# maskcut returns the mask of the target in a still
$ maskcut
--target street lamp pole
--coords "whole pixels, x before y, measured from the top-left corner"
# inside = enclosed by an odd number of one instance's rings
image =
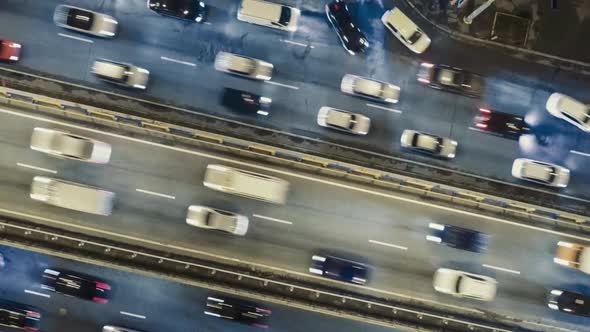
[[[474,10],[470,15],[466,16],[462,19],[465,24],[472,24],[473,20],[474,19],[478,16],[493,3],[496,1],[494,0],[487,0],[487,1]]]

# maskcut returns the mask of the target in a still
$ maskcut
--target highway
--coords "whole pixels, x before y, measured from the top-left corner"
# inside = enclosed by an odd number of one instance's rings
[[[242,332],[261,331],[259,329],[204,315],[205,299],[209,296],[228,295],[206,289],[131,273],[95,265],[87,264],[0,245],[0,250],[6,258],[8,263],[1,273],[0,288],[0,298],[35,306],[42,312],[41,331],[48,332],[98,332],[105,325],[115,325],[148,332],[165,331],[215,332],[220,331]],[[397,330],[271,303],[256,302],[272,310],[268,331],[284,332],[296,332],[319,331],[324,325],[339,331],[351,332],[362,331],[381,332]],[[50,267],[68,269],[101,278],[111,283],[113,287],[113,296],[109,303],[105,305],[86,301],[43,290],[40,286],[40,279],[43,269]]]
[[[314,278],[307,273],[312,253],[322,250],[367,259],[373,270],[373,277],[367,288],[355,287],[355,291],[367,291],[416,299],[440,305],[518,317],[530,321],[577,330],[586,324],[588,320],[551,311],[545,307],[544,299],[547,288],[557,286],[577,289],[588,283],[589,275],[559,267],[552,262],[556,241],[563,239],[585,243],[590,239],[525,226],[502,219],[488,218],[454,209],[443,208],[407,197],[328,179],[209,154],[180,147],[174,147],[56,122],[49,122],[40,118],[2,109],[0,113],[0,160],[0,210],[71,230],[100,233],[101,235],[152,246],[156,243],[174,247],[188,254],[204,254],[247,262],[267,269],[271,268],[308,278]],[[116,192],[117,196],[113,215],[109,217],[95,216],[45,205],[29,199],[29,187],[33,176],[41,174],[96,186]],[[202,184],[205,166],[212,163],[234,166],[280,177],[290,182],[291,187],[286,206],[279,206],[229,195],[207,189]],[[98,165],[58,159],[30,150],[28,146],[31,132],[35,126],[57,128],[102,140],[114,146],[109,165]],[[500,285],[496,301],[486,303],[457,299],[436,293],[432,287],[432,276],[437,267],[452,267],[496,277]],[[192,204],[202,204],[249,215],[251,222],[250,229],[244,238],[200,230],[185,224],[186,208]],[[427,225],[431,220],[485,231],[492,236],[489,252],[480,255],[438,246],[426,241]],[[353,287],[331,282],[339,287]]]
[[[373,152],[398,156],[446,168],[527,186],[535,186],[512,179],[510,172],[512,160],[522,156],[557,163],[570,168],[572,172],[570,185],[559,193],[590,201],[590,196],[586,185],[590,180],[590,137],[561,120],[551,117],[544,109],[546,98],[554,91],[563,92],[583,100],[589,82],[586,76],[520,60],[487,48],[463,44],[440,34],[414,15],[402,0],[351,2],[350,7],[358,24],[368,37],[371,47],[366,55],[353,57],[345,52],[325,18],[322,1],[304,0],[295,2],[302,11],[298,32],[290,34],[237,21],[235,17],[238,0],[211,0],[205,24],[191,24],[157,15],[146,8],[145,0],[101,1],[80,0],[65,2],[112,15],[120,21],[119,33],[113,40],[104,40],[77,34],[57,27],[51,21],[53,9],[60,1],[55,0],[35,1],[4,0],[0,4],[0,37],[13,39],[23,43],[23,60],[17,65],[2,65],[11,68],[47,73],[68,81],[173,105],[199,108],[226,118]],[[421,61],[450,64],[485,74],[488,88],[482,101],[427,88],[416,82],[415,74]],[[521,146],[516,142],[470,130],[473,116],[479,106],[527,116],[535,134],[543,137],[548,145]],[[95,57],[135,63],[151,70],[151,81],[146,92],[127,91],[100,82],[89,73]],[[415,56],[386,31],[379,19],[382,13],[397,4],[433,38],[432,48],[420,56]],[[347,73],[369,76],[401,86],[401,102],[391,107],[344,95],[339,90],[340,78]],[[459,142],[457,157],[451,161],[436,160],[400,150],[399,137],[406,127],[453,138]],[[217,72],[213,68],[214,57],[218,51],[234,52],[266,60],[275,65],[274,79],[266,83],[255,82]],[[372,118],[373,127],[367,137],[355,137],[318,127],[315,120],[318,109],[326,105],[362,113]],[[256,119],[237,114],[220,105],[219,98],[223,86],[238,88],[270,97],[274,101],[269,119]]]

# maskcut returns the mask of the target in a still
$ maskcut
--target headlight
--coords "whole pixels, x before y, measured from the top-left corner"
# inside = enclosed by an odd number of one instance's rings
[[[447,158],[454,158],[455,156],[455,154],[453,153],[451,153],[447,155]]]
[[[554,289],[553,291],[552,289],[550,293],[553,295],[559,296],[562,295],[563,291]]]
[[[15,43],[11,43],[9,46],[13,48],[21,48],[21,44]]]
[[[558,310],[559,308],[556,304],[550,303],[549,302],[548,307],[554,310]]]
[[[199,2],[199,6],[204,8],[205,6],[204,2]]]
[[[397,103],[398,101],[397,99],[387,98],[384,100],[389,103]]]
[[[103,35],[109,36],[113,36],[116,34],[113,32],[109,31],[101,30],[99,33]]]
[[[270,77],[265,75],[256,75],[255,77],[256,79],[265,80],[270,80]]]
[[[11,56],[8,58],[12,61],[18,61],[19,59],[19,57],[17,56]]]
[[[149,71],[145,69],[141,68],[137,68],[137,71],[142,73],[149,74]]]
[[[132,86],[135,88],[142,89],[144,89],[147,87],[144,85],[136,84]]]
[[[198,16],[200,17],[196,17],[195,21],[197,22],[201,22],[202,21],[202,17]]]

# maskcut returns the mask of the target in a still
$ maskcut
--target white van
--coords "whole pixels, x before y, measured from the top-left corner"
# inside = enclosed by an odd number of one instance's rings
[[[278,204],[285,204],[289,186],[287,181],[274,177],[220,165],[208,164],[203,184],[207,187],[216,190],[246,197]]]
[[[246,22],[265,26],[269,27],[293,32],[297,30],[297,25],[300,14],[300,10],[296,8],[291,7],[271,2],[260,0],[243,0],[238,10],[237,15],[238,20]]]
[[[401,42],[412,51],[418,54],[423,53],[429,46],[431,42],[430,38],[412,21],[398,8],[393,8],[393,9],[386,11],[383,15],[381,19],[382,22],[391,33]]]
[[[111,214],[115,195],[114,193],[102,189],[81,184],[58,179],[41,176],[35,176],[32,182],[30,196],[31,198],[51,205],[83,212],[107,216]]]

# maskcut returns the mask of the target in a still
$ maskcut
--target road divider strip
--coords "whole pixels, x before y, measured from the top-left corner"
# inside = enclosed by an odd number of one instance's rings
[[[171,195],[165,194],[160,193],[146,190],[142,189],[136,189],[136,192],[144,193],[145,194],[152,195],[160,197],[167,198],[172,200],[176,199],[176,197]]]
[[[57,174],[57,171],[55,170],[48,169],[31,165],[18,162],[17,161],[16,165],[22,167],[28,168],[45,172],[55,174]]]

